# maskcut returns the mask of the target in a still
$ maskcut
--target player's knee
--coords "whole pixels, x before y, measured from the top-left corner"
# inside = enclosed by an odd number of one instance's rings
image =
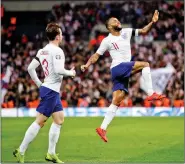
[[[148,62],[144,62],[144,67],[149,67],[150,66]]]
[[[112,103],[117,106],[120,106],[121,102],[123,99],[123,97],[121,96],[120,96],[113,98],[113,99]]]
[[[43,126],[44,128],[45,123],[43,123],[40,125],[42,129]]]
[[[60,119],[58,120],[54,120],[55,123],[59,125],[62,125],[64,123],[64,119]]]
[[[120,91],[113,93],[113,98],[112,103],[117,106],[120,106],[121,102],[123,99],[125,94],[123,93],[125,92],[118,92]]]
[[[36,119],[37,124],[42,128],[45,124],[45,122],[48,120],[44,120]]]
[[[113,104],[119,107],[121,103],[121,101],[113,101]]]
[[[40,122],[38,123],[41,128],[44,127],[45,123],[46,122]]]

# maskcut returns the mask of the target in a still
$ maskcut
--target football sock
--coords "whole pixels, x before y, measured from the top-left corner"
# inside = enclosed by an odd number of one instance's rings
[[[26,151],[29,144],[34,139],[38,133],[41,127],[40,127],[38,123],[34,122],[33,122],[27,130],[25,134],[24,138],[19,148],[20,148],[20,154],[23,155],[24,155],[25,151]]]
[[[146,85],[144,85],[146,88],[147,95],[149,95],[149,96],[153,94],[154,93],[152,84],[152,80],[151,76],[150,67],[146,67],[142,69],[142,76],[144,80],[144,84]]]
[[[115,116],[116,114],[116,112],[118,108],[119,107],[113,104],[111,104],[108,109],[104,119],[101,125],[101,129],[102,129],[106,130],[108,126]]]
[[[53,155],[57,153],[55,151],[56,147],[56,144],[58,141],[60,133],[61,125],[59,125],[53,122],[50,128],[49,135],[49,144],[48,153]]]

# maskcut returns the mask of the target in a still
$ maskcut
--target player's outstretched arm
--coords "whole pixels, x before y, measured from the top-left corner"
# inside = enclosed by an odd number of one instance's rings
[[[29,65],[27,71],[28,69],[28,72],[30,75],[35,84],[39,87],[43,84],[42,83],[39,79],[36,72],[36,68],[40,65],[39,61],[38,61],[35,59],[33,59],[31,63]]]
[[[53,62],[54,69],[54,72],[57,74],[64,76],[70,76],[72,77],[76,76],[76,72],[74,68],[74,66],[71,70],[67,70],[64,68],[64,64],[65,60],[63,56],[64,55],[57,55],[55,56],[54,56],[53,60],[54,64]]]
[[[150,30],[153,24],[157,22],[159,17],[159,13],[158,10],[155,10],[153,17],[151,22],[143,28],[138,30],[138,33],[141,34],[147,34]]]
[[[96,53],[91,56],[86,64],[81,66],[81,69],[83,72],[88,69],[90,65],[96,63],[100,56],[98,53]]]
[[[95,52],[97,53],[95,53],[91,56],[86,64],[81,66],[81,69],[83,72],[88,69],[90,65],[96,63],[100,56],[101,54],[102,56],[107,49],[108,51],[109,45],[108,47],[109,44],[107,39],[105,38],[104,38],[101,43],[97,51]]]

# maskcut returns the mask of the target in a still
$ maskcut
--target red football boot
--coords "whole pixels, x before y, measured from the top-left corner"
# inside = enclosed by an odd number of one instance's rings
[[[156,100],[160,100],[166,97],[166,96],[161,94],[161,95],[154,92],[152,95],[147,97],[146,100],[149,101]]]
[[[96,131],[97,133],[101,138],[104,142],[108,142],[108,140],[106,136],[106,130],[104,130],[100,128],[96,128]]]

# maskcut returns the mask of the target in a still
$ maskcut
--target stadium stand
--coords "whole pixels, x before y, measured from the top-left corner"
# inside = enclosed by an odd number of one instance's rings
[[[66,56],[66,68],[71,68],[73,64],[76,67],[77,75],[74,79],[68,78],[64,78],[61,90],[61,100],[64,107],[72,106],[85,107],[97,106],[102,107],[108,106],[111,100],[112,86],[110,79],[111,78],[109,68],[111,60],[108,53],[101,57],[97,64],[93,66],[85,73],[80,72],[80,65],[84,64],[90,56],[95,52],[101,41],[107,34],[104,24],[105,20],[111,16],[118,17],[125,27],[141,28],[149,22],[155,9],[158,9],[160,13],[160,19],[156,25],[154,25],[150,33],[146,36],[142,36],[133,40],[132,49],[133,60],[140,60],[149,61],[151,69],[161,68],[165,67],[168,63],[172,64],[176,71],[172,76],[168,83],[164,92],[167,97],[163,102],[157,101],[153,103],[145,101],[146,94],[140,89],[139,80],[140,74],[133,76],[130,80],[129,96],[122,102],[122,107],[141,106],[149,107],[154,106],[172,106],[177,107],[184,106],[184,71],[183,67],[184,63],[184,3],[180,1],[172,1],[168,2],[164,1],[155,1],[151,2],[133,1],[135,2],[111,3],[89,3],[81,5],[76,5],[73,3],[69,3],[53,6],[50,12],[45,15],[45,26],[47,22],[55,21],[59,23],[63,32],[64,38],[62,47]],[[6,23],[1,25],[1,39],[2,43],[1,56],[1,77],[3,94],[4,98],[2,104],[2,108],[25,107],[36,108],[39,102],[38,88],[33,83],[27,71],[27,66],[36,54],[38,49],[47,44],[47,41],[43,31],[39,32],[35,35],[31,37],[27,34],[22,33],[21,37],[17,37],[16,30],[20,27],[16,27],[16,19],[12,19],[11,25]],[[40,68],[38,68],[38,76],[43,79],[44,75]],[[7,81],[7,68],[10,67],[10,77]]]

